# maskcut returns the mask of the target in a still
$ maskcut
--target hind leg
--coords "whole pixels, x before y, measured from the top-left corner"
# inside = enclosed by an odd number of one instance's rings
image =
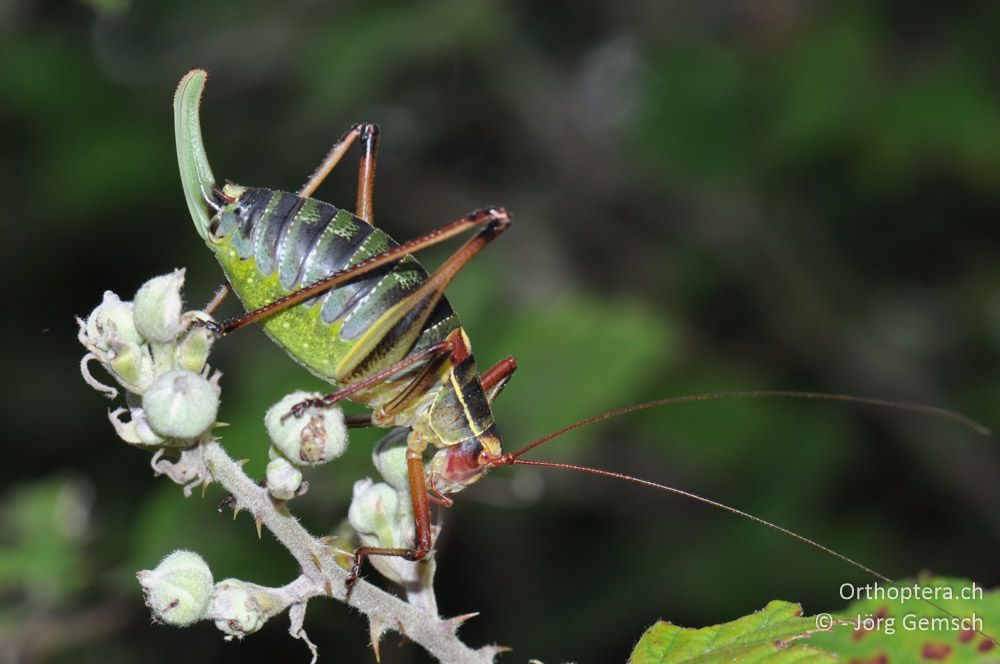
[[[373,226],[372,194],[379,137],[379,127],[372,123],[359,123],[346,132],[332,147],[323,161],[310,178],[297,193],[303,197],[310,197],[338,163],[355,140],[360,140],[361,151],[356,208],[355,215]]]

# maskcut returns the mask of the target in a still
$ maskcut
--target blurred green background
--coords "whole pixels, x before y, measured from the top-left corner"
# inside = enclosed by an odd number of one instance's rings
[[[0,499],[0,661],[9,662],[308,661],[282,616],[242,643],[225,643],[209,623],[183,631],[151,625],[133,575],[178,546],[199,549],[217,574],[277,585],[296,574],[292,561],[268,536],[258,543],[248,518],[232,521],[214,510],[221,492],[184,500],[177,486],[151,478],[148,454],[117,441],[103,413],[110,404],[80,381],[74,315],[86,315],[108,288],[129,299],[143,279],[185,265],[191,303],[206,302],[222,275],[190,225],[176,171],[170,100],[178,78],[195,65],[211,71],[202,121],[215,173],[244,184],[297,189],[339,135],[356,120],[376,121],[383,130],[375,198],[375,222],[398,239],[410,238],[475,208],[502,203],[514,213],[515,227],[463,272],[449,292],[484,367],[512,353],[521,367],[495,409],[510,450],[577,418],[636,401],[714,389],[794,388],[836,391],[943,405],[997,426],[1000,353],[1000,4],[828,2],[398,2],[35,2],[7,0],[0,4],[0,195],[4,201],[2,255],[9,291],[4,329],[4,486]],[[500,661],[622,662],[644,628],[659,617],[690,627],[733,619],[778,598],[802,602],[809,613],[839,608],[838,585],[872,581],[848,566],[769,530],[696,504],[622,483],[555,471],[506,468],[459,496],[438,545],[440,606],[446,615],[481,611],[462,631],[469,644],[501,643],[515,650]],[[746,400],[671,407],[605,423],[552,442],[533,457],[590,464],[684,487],[772,519],[895,577],[926,570],[974,579],[986,587],[1000,584],[1000,464],[995,441],[925,416],[831,403]],[[294,388],[323,388],[255,330],[220,342],[213,363],[223,370],[225,443],[259,477],[266,462],[263,409]],[[347,457],[310,474],[311,490],[295,504],[307,526],[322,533],[343,518],[352,481],[373,473],[369,456],[374,434],[358,434]],[[342,605],[314,600],[305,625],[326,661],[369,661],[366,625]],[[354,204],[354,157],[317,194],[344,207]],[[384,662],[426,662],[424,652],[391,636],[383,647]],[[444,250],[421,257],[435,266]]]

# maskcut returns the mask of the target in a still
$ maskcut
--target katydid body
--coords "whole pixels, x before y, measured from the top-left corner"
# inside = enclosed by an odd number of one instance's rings
[[[509,357],[481,378],[468,339],[456,315],[442,293],[448,284],[466,263],[511,223],[504,209],[477,211],[419,239],[400,245],[371,223],[371,193],[378,133],[374,125],[357,125],[335,145],[324,162],[298,194],[229,184],[218,187],[210,170],[201,137],[198,107],[207,76],[204,71],[194,70],[181,81],[175,99],[175,122],[182,181],[196,227],[224,269],[230,286],[251,313],[214,327],[222,335],[256,321],[296,361],[338,389],[316,404],[329,406],[344,398],[372,408],[371,426],[408,428],[408,467],[416,527],[414,547],[407,549],[360,548],[356,555],[355,575],[366,555],[398,555],[415,561],[424,558],[431,548],[429,502],[450,503],[445,495],[457,492],[482,476],[502,451],[490,404],[517,365]],[[363,145],[356,214],[309,196],[358,137]],[[480,231],[430,275],[410,253],[479,226]],[[423,453],[429,447],[440,448],[425,474]]]
[[[452,339],[463,342],[459,319],[439,291],[419,292],[428,282],[428,273],[409,254],[397,261],[265,318],[260,324],[269,336],[312,373],[340,388],[355,385],[376,373]],[[232,203],[223,205],[213,219],[217,241],[210,244],[233,289],[248,310],[256,310],[332,274],[350,269],[365,260],[399,246],[389,236],[347,211],[324,202],[283,192],[227,186],[223,192],[237,190]],[[428,442],[448,447],[482,435],[494,424],[472,353],[462,358],[455,351],[429,357],[351,394],[350,399],[373,409],[373,425],[413,427],[415,435]]]

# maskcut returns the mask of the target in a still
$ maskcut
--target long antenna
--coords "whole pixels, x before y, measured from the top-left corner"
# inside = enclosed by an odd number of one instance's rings
[[[751,391],[722,391],[666,398],[632,405],[612,410],[577,422],[546,435],[512,454],[515,459],[530,450],[560,435],[584,426],[626,414],[661,406],[719,399],[742,398],[781,398],[845,402],[891,408],[950,420],[983,436],[991,437],[991,430],[984,425],[957,412],[929,405],[833,393],[780,390],[755,390]]]
[[[523,465],[574,470],[600,476],[624,480],[655,489],[679,495],[734,514],[763,525],[837,558],[856,568],[861,570],[890,585],[895,585],[895,581],[883,574],[816,541],[755,515],[725,504],[685,490],[620,473],[579,465],[519,459],[512,455],[504,455],[502,465]],[[920,597],[931,607],[960,622],[960,617],[931,600]],[[980,629],[974,630],[996,645],[1000,645],[997,640]]]
[[[663,491],[680,495],[759,523],[833,556],[889,584],[895,584],[894,580],[832,549],[804,536],[757,516],[728,505],[685,490],[620,473],[584,466],[551,462],[525,460],[514,458],[512,464],[568,469],[627,481]]]
[[[615,409],[577,422],[542,437],[515,452],[496,457],[491,460],[490,466],[521,465],[572,470],[599,476],[614,478],[685,497],[763,525],[836,558],[890,585],[897,583],[893,579],[816,541],[750,513],[712,499],[682,489],[617,472],[572,464],[519,459],[523,454],[552,439],[573,430],[621,415],[666,405],[726,398],[791,398],[848,402],[892,408],[948,419],[985,436],[991,436],[991,430],[978,422],[956,412],[934,406],[841,394],[777,390],[773,391],[724,391],[660,399]],[[926,604],[952,618],[961,621],[960,617],[931,600],[921,598]],[[997,646],[1000,642],[980,629],[975,629],[977,633]]]

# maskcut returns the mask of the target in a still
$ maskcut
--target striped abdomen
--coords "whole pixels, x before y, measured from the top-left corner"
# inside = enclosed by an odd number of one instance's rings
[[[388,236],[347,211],[317,200],[260,188],[247,188],[220,210],[212,222],[212,234],[220,241],[211,244],[234,289],[248,310],[261,307],[295,290],[399,245]],[[419,327],[399,325],[374,343],[374,322],[425,282],[428,275],[412,256],[408,256],[270,318],[262,324],[269,335],[295,359],[321,378],[343,386],[391,365],[406,356],[442,341],[461,325],[448,302],[442,297]],[[444,363],[438,380],[427,388],[422,400],[404,413],[393,424],[410,426],[417,412],[438,412],[439,426],[431,421],[432,428],[454,430],[446,438],[466,432],[474,436],[493,424],[473,360],[470,366]],[[375,408],[391,401],[423,366],[415,365],[412,370],[392,381],[357,394],[351,399]],[[466,423],[452,422],[454,414],[445,414],[444,403],[453,401],[463,405]]]

